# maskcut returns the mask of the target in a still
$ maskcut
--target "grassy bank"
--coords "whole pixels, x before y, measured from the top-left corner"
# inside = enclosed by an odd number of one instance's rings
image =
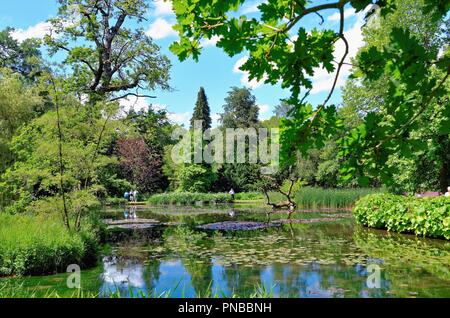
[[[63,225],[60,219],[49,217],[39,217],[24,215],[12,215],[0,213],[0,276],[11,276],[52,274],[57,272],[66,271],[67,266],[71,264],[77,264],[83,267],[88,266],[96,261],[98,248],[98,236],[92,225],[86,222],[83,230],[79,233],[69,232]]]
[[[299,208],[311,209],[324,208],[349,208],[353,207],[356,201],[362,197],[381,191],[380,189],[363,188],[347,189],[327,189],[311,187],[302,187],[295,195],[295,200]]]
[[[351,189],[328,189],[309,187],[303,187],[295,194],[294,198],[299,208],[309,209],[332,208],[352,208],[357,200],[366,195],[376,193],[382,191],[379,189],[361,188]],[[154,195],[147,200],[147,203],[154,205],[173,204],[188,205],[192,205],[200,203],[206,204],[211,203],[250,203],[254,202],[265,203],[265,198],[263,194],[259,192],[246,192],[236,193],[233,201],[231,196],[227,193],[199,193],[175,192],[162,194]],[[286,198],[278,192],[270,192],[269,195],[272,201],[276,202],[285,200]]]
[[[0,298],[72,298],[149,298],[170,298],[175,297],[177,291],[181,291],[180,298],[186,298],[185,293],[185,287],[177,285],[172,288],[162,292],[151,291],[147,292],[142,291],[133,293],[130,289],[127,293],[124,289],[122,292],[116,291],[105,291],[101,294],[90,290],[76,289],[71,289],[65,288],[65,290],[47,289],[43,291],[42,288],[27,288],[22,284],[5,280],[0,280]],[[258,283],[254,288],[243,294],[234,292],[230,295],[219,289],[212,287],[212,281],[209,286],[204,290],[195,295],[196,298],[274,298],[274,284],[267,287]]]
[[[385,229],[396,232],[403,233],[411,233],[422,236],[450,239],[450,198],[446,197],[423,198],[407,197],[389,194],[372,194],[361,199],[357,202],[353,212],[358,223],[369,227]]]
[[[149,198],[147,202],[154,205],[171,204],[192,205],[200,203],[204,204],[213,203],[232,203],[232,198],[230,194],[224,193],[200,193],[178,192],[174,192],[172,193],[167,193],[155,195]]]

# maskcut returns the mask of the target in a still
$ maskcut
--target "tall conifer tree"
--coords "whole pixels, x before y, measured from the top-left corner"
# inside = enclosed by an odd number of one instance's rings
[[[201,87],[198,93],[198,97],[197,100],[191,120],[191,129],[195,128],[194,127],[194,121],[197,120],[202,120],[202,130],[204,131],[210,128],[211,128],[211,124],[212,122],[210,114],[210,109],[205,91],[203,87]]]

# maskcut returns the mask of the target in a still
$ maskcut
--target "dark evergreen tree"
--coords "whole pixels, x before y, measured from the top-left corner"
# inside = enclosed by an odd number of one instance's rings
[[[258,119],[259,109],[256,103],[256,97],[251,94],[251,90],[247,88],[232,87],[225,99],[226,104],[223,106],[224,112],[221,116],[222,128],[243,128],[258,127],[259,123]],[[244,163],[227,163],[222,165],[218,170],[219,177],[216,183],[216,187],[222,191],[227,191],[231,188],[238,192],[255,190],[255,185],[260,177],[260,164]],[[250,146],[246,145],[246,154]],[[235,155],[237,151],[235,148]]]
[[[203,87],[201,87],[198,93],[197,101],[194,109],[192,118],[191,119],[191,129],[195,128],[194,127],[194,121],[198,120],[202,120],[202,130],[204,131],[210,128],[211,128],[211,124],[212,122],[210,114],[210,109],[205,91]]]
[[[226,104],[223,106],[224,112],[221,116],[220,120],[224,128],[241,128],[254,127],[258,125],[259,108],[256,104],[256,97],[251,94],[251,90],[247,88],[232,87],[225,99]]]

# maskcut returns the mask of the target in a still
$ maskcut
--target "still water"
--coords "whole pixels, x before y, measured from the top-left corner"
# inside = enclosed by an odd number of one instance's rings
[[[348,212],[306,212],[293,214],[294,223],[277,222],[278,226],[260,230],[221,231],[199,230],[198,226],[214,222],[229,221],[266,221],[267,217],[262,208],[240,206],[224,207],[146,207],[135,210],[106,209],[101,212],[104,218],[119,220],[129,216],[157,220],[162,224],[149,229],[111,236],[110,248],[105,252],[101,262],[97,268],[81,271],[82,290],[104,296],[119,291],[122,297],[139,297],[149,295],[156,297],[184,297],[215,296],[219,297],[269,295],[276,297],[450,297],[450,243],[445,241],[419,238],[363,228],[355,224]],[[22,286],[44,293],[55,290],[62,296],[74,293],[66,287],[67,273],[52,276],[21,279]],[[276,213],[271,216],[271,222],[287,218],[285,213]]]

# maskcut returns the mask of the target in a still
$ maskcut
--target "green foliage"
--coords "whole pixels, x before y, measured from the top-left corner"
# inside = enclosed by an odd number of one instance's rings
[[[424,9],[427,4],[420,0],[406,0],[399,2],[396,11],[371,23],[364,31],[366,45],[361,50],[355,61],[357,68],[344,93],[344,107],[353,109],[360,117],[355,121],[360,123],[348,132],[341,142],[341,155],[344,159],[341,172],[348,178],[357,175],[380,176],[381,181],[397,192],[408,191],[412,192],[425,188],[443,190],[450,179],[450,173],[447,166],[448,132],[444,127],[448,127],[448,101],[449,87],[448,82],[450,61],[447,54],[438,55],[439,50],[446,50],[445,37],[449,30],[441,27],[445,15],[436,15],[437,11],[425,13]],[[430,173],[426,179],[431,182],[424,184],[418,182],[428,170]],[[405,180],[406,175],[410,176]]]
[[[42,99],[36,86],[30,84],[26,84],[22,76],[7,69],[0,69],[0,131],[2,132],[0,136],[0,154],[2,159],[0,162],[0,173],[4,171],[14,158],[13,154],[9,150],[11,139],[18,129],[23,125],[38,115],[44,108]]]
[[[226,128],[238,129],[257,128],[260,124],[258,119],[259,109],[256,103],[256,97],[252,94],[250,89],[244,88],[232,87],[225,99],[225,104],[223,107],[224,112],[220,115],[221,129],[223,129],[224,139],[231,137],[227,135]],[[226,163],[219,166],[217,171],[218,177],[215,187],[218,191],[229,191],[232,187],[236,192],[251,191],[256,190],[255,184],[260,179],[260,165],[246,162],[237,163],[237,156],[239,149],[234,144],[234,162],[230,163]],[[250,146],[246,141],[245,152],[249,153]]]
[[[105,204],[108,205],[123,205],[129,202],[128,201],[128,200],[124,198],[118,197],[107,197],[105,200]],[[128,189],[127,187],[126,189]]]
[[[224,164],[217,170],[218,178],[214,187],[218,191],[228,191],[232,188],[238,192],[244,192],[253,191],[257,190],[257,184],[260,177],[260,168],[257,164],[243,163],[237,163],[235,164]]]
[[[258,125],[258,117],[259,109],[256,103],[256,97],[251,94],[251,90],[247,88],[232,87],[225,99],[226,104],[223,107],[224,113],[220,115],[220,120],[219,120],[224,128],[243,128],[254,127]]]
[[[178,172],[177,170],[179,185],[179,190],[186,192],[206,192],[211,189],[212,185],[216,179],[216,174],[209,168],[196,164],[182,166]]]
[[[248,201],[255,200],[259,200],[264,199],[264,195],[262,193],[258,192],[239,192],[235,194],[235,200],[250,200]]]
[[[232,198],[230,194],[226,193],[204,193],[176,192],[171,192],[173,193],[168,193],[153,195],[146,201],[150,204],[160,205],[161,204],[177,204],[190,205],[198,203],[205,203],[203,204],[212,203],[228,203],[232,202]]]
[[[131,90],[147,89],[152,90],[157,88],[168,89],[170,63],[167,57],[160,54],[159,48],[141,27],[149,5],[143,0],[108,0],[100,2],[88,0],[59,0],[60,5],[57,17],[50,19],[53,31],[57,36],[45,36],[45,42],[53,55],[60,51],[65,53],[65,64],[72,67],[73,75],[67,82],[70,90],[90,95],[90,101],[107,98],[119,98],[127,96]],[[66,22],[73,19],[74,14],[78,14],[79,18],[76,23],[71,24]]]
[[[376,228],[380,228],[402,233],[413,233],[420,236],[424,236],[450,239],[450,199],[447,197],[420,198],[400,196],[389,194],[373,194],[360,199],[356,204],[353,212],[357,222],[363,225]]]
[[[240,69],[249,72],[249,78],[261,80],[273,84],[280,82],[282,87],[290,89],[292,95],[285,101],[294,107],[289,118],[282,119],[281,143],[282,147],[281,158],[283,163],[294,164],[298,149],[305,156],[311,148],[321,149],[327,140],[336,135],[337,131],[346,128],[339,117],[335,105],[327,105],[334,90],[335,85],[324,100],[315,107],[307,101],[312,85],[311,79],[317,69],[321,68],[338,76],[346,56],[335,66],[333,53],[335,44],[339,39],[346,42],[345,33],[344,7],[349,4],[358,12],[375,3],[380,9],[370,13],[370,20],[380,21],[377,19],[396,15],[411,21],[419,14],[428,15],[427,25],[431,28],[439,24],[448,13],[449,5],[441,0],[430,0],[417,11],[416,6],[408,4],[404,6],[408,11],[404,14],[397,6],[398,1],[372,1],[368,0],[340,1],[323,4],[312,4],[308,1],[268,1],[258,5],[260,15],[250,18],[232,12],[238,10],[245,1],[228,1],[224,3],[215,1],[175,0],[173,4],[178,24],[174,27],[180,33],[180,40],[172,45],[171,49],[182,61],[191,56],[198,60],[201,39],[219,36],[218,46],[231,56],[246,52],[250,56]],[[361,77],[363,84],[376,81],[385,73],[386,89],[383,101],[383,116],[372,114],[365,117],[362,124],[348,132],[340,144],[344,182],[356,179],[363,185],[370,184],[369,176],[380,177],[384,183],[389,183],[393,168],[388,164],[388,156],[398,154],[407,157],[421,146],[420,140],[409,136],[421,125],[418,121],[433,101],[444,102],[448,92],[443,85],[450,75],[448,53],[438,57],[438,50],[427,50],[433,43],[424,44],[417,40],[416,35],[398,22],[393,28],[380,27],[380,31],[388,35],[388,42],[369,46],[359,54],[356,64],[355,77]],[[308,33],[301,23],[311,14],[318,14],[331,9],[341,12],[339,31],[313,28]],[[413,27],[420,31],[421,24],[412,22]],[[297,38],[291,37],[294,31]]]
[[[327,189],[312,187],[301,187],[295,194],[295,201],[300,208],[310,209],[323,208],[352,208],[357,200],[366,195],[376,193],[381,191],[380,189],[362,188],[338,189]]]
[[[443,191],[450,182],[450,169],[448,165],[449,159],[450,135],[442,127],[448,127],[449,113],[448,98],[443,97],[431,102],[428,106],[417,112],[416,123],[409,129],[393,133],[396,137],[404,139],[402,146],[386,141],[389,151],[380,145],[378,155],[386,160],[386,169],[378,169],[379,165],[361,165],[365,173],[369,174],[372,169],[372,176],[382,170],[384,175],[383,182],[388,185],[390,190],[396,193],[412,193],[432,190],[437,191]],[[445,53],[445,46],[448,42],[449,29],[448,18],[445,24],[441,19],[435,19],[432,14],[424,14],[423,9],[429,1],[417,0],[403,0],[396,2],[397,8],[392,14],[372,20],[363,30],[365,44],[354,62],[356,66],[364,56],[381,50],[391,42],[389,35],[395,28],[401,27],[408,31],[416,42],[423,47],[424,52],[434,53],[442,49]],[[390,105],[385,102],[389,99],[393,76],[389,70],[383,70],[377,65],[378,70],[382,72],[377,79],[363,81],[359,78],[352,78],[347,81],[343,93],[343,106],[340,112],[344,114],[346,131],[366,128],[365,138],[361,129],[361,139],[372,138],[372,129],[381,130],[395,129],[401,127],[401,123],[393,121],[395,110],[390,109]],[[437,69],[432,69],[428,76],[431,79],[440,77],[444,74]],[[450,81],[442,85],[448,91],[450,87]],[[367,129],[369,122],[373,122],[374,128]],[[412,106],[410,110],[402,109],[402,114],[415,109]],[[412,101],[405,99],[405,106]],[[402,102],[399,96],[398,103]]]
[[[211,128],[211,122],[212,122],[210,114],[210,109],[206,95],[203,87],[201,87],[198,93],[197,101],[195,106],[194,109],[190,124],[191,124],[191,129],[194,129],[194,121],[199,120],[203,121],[202,122],[202,131],[206,131],[204,130]]]
[[[25,215],[16,215],[14,216],[2,213],[0,216],[0,276],[21,275],[33,275],[48,274],[65,271],[68,265],[73,264],[83,265],[92,262],[92,258],[96,259],[98,243],[96,233],[90,226],[86,226],[81,233],[73,233],[68,231],[60,220],[52,217],[36,217]]]
[[[36,39],[25,39],[21,42],[20,42],[13,38],[12,33],[15,31],[11,28],[7,28],[0,32],[0,68],[7,68],[20,74],[30,80],[36,79],[36,76],[40,74],[44,68],[40,50],[40,41]]]
[[[92,197],[101,198],[106,196],[106,190],[100,182],[104,177],[105,169],[117,162],[114,156],[108,156],[106,152],[109,146],[122,126],[120,122],[108,120],[101,117],[100,112],[115,113],[115,105],[96,104],[96,108],[84,108],[69,96],[61,103],[64,107],[58,112],[63,139],[62,151],[63,171],[62,185],[73,211],[82,211],[81,201],[92,202]],[[61,175],[59,158],[58,117],[56,111],[48,111],[43,115],[33,120],[20,128],[11,141],[10,149],[14,153],[16,161],[1,178],[0,187],[1,191],[7,193],[14,203],[8,210],[12,212],[23,212],[26,206],[33,201],[41,199],[47,200],[48,197],[60,195]],[[82,194],[82,199],[77,198]]]
[[[0,298],[78,298],[83,299],[102,298],[121,299],[125,297],[135,299],[139,298],[148,299],[156,299],[169,298],[173,297],[178,287],[186,288],[182,286],[176,286],[163,292],[156,293],[155,291],[145,292],[141,290],[136,293],[131,293],[125,296],[121,290],[112,291],[105,290],[101,294],[97,292],[87,291],[82,289],[65,293],[61,293],[57,289],[43,292],[38,288],[26,288],[22,284],[12,281],[4,280],[0,285]],[[267,287],[258,283],[252,289],[241,292],[234,292],[226,298],[273,298],[275,285],[271,285]],[[227,293],[217,288],[213,288],[213,281],[210,281],[206,289],[196,294],[195,298],[216,298],[225,297]]]

